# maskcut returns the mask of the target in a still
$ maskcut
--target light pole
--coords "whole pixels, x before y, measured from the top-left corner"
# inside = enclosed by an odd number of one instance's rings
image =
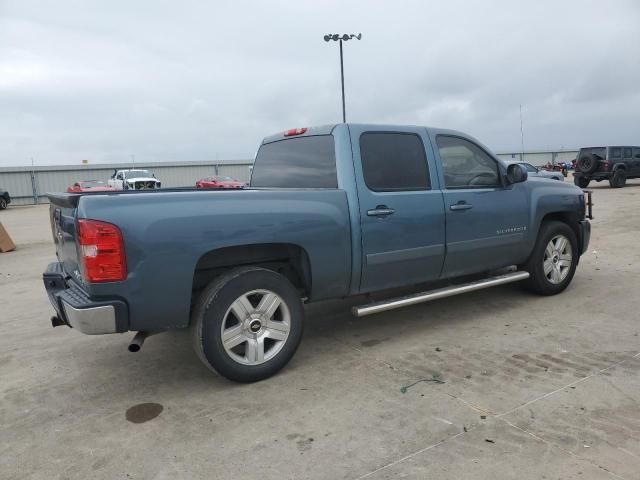
[[[328,34],[324,36],[324,40],[328,42],[332,40],[335,41],[339,41],[340,62],[341,76],[342,109],[343,123],[346,123],[345,93],[344,88],[344,78],[343,55],[343,41],[347,41],[351,39],[355,39],[359,40],[362,38],[362,34],[361,33],[357,34]]]

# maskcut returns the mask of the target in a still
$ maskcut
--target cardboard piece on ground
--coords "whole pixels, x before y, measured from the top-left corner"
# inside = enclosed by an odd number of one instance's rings
[[[14,243],[6,230],[0,222],[0,252],[8,252],[16,249],[16,247]]]

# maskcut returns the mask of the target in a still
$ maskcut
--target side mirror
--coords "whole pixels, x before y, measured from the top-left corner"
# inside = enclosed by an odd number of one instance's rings
[[[507,169],[507,179],[511,185],[512,184],[524,182],[528,178],[528,174],[526,168],[522,165],[515,163],[509,165]]]

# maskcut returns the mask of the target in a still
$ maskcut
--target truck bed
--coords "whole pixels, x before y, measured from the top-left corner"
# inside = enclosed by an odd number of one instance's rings
[[[52,227],[57,255],[68,281],[78,285],[90,298],[98,300],[126,296],[129,311],[128,330],[153,330],[184,327],[188,325],[195,274],[207,254],[230,247],[262,245],[292,245],[302,249],[313,272],[313,295],[315,299],[344,296],[349,292],[351,273],[351,231],[346,192],[333,189],[249,189],[230,192],[178,188],[160,190],[103,192],[76,194],[49,194]],[[117,225],[123,234],[128,275],[124,282],[96,283],[90,284],[83,281],[78,260],[75,228],[77,219],[93,219]]]

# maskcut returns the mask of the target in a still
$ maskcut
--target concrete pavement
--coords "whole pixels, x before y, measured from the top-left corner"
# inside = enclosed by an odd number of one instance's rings
[[[309,305],[305,337],[292,363],[272,379],[251,385],[233,384],[211,373],[196,359],[185,331],[150,337],[138,354],[125,350],[132,334],[90,337],[66,328],[50,328],[51,309],[40,281],[41,272],[54,257],[46,207],[13,207],[0,213],[0,218],[18,246],[17,251],[0,255],[0,479],[172,479],[363,479],[427,478],[448,479],[640,479],[640,255],[640,180],[615,191],[604,184],[594,186],[595,217],[591,245],[581,262],[571,287],[561,295],[547,299],[523,293],[515,284],[359,319],[352,318],[348,309],[362,298]],[[159,404],[155,411],[135,406],[147,403]]]

